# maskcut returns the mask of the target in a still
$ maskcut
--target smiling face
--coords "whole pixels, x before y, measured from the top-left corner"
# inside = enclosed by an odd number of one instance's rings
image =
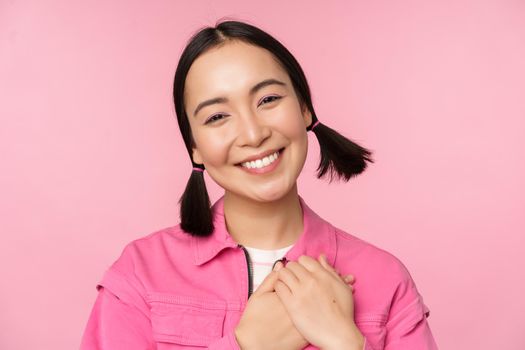
[[[214,48],[198,57],[191,66],[186,79],[184,99],[185,107],[196,146],[193,150],[193,159],[195,163],[203,164],[212,179],[229,193],[265,202],[276,200],[284,196],[293,188],[302,169],[307,155],[308,141],[306,128],[311,122],[311,115],[306,107],[302,109],[287,72],[278,63],[270,52],[262,48],[239,41],[230,41],[223,46]],[[263,169],[247,171],[239,163],[263,152],[283,149],[276,161]],[[202,103],[217,98],[225,98],[217,103]],[[265,80],[258,88],[252,89]]]

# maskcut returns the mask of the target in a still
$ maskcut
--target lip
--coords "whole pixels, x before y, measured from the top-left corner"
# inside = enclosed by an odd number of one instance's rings
[[[263,158],[266,156],[270,155],[278,151],[284,150],[284,147],[277,149],[269,150],[247,158],[240,162],[236,164],[234,164],[240,166],[242,163],[252,161]]]
[[[265,174],[271,172],[278,167],[281,162],[282,157],[283,153],[286,149],[287,148],[281,148],[283,149],[279,149],[279,155],[277,159],[272,163],[266,166],[259,169],[260,168],[248,168],[244,167],[241,165],[237,165],[237,168],[238,167],[250,174]]]

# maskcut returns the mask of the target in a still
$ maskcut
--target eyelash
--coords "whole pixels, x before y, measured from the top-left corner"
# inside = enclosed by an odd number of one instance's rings
[[[214,119],[215,117],[220,116],[224,116],[224,114],[216,114],[212,116],[204,123],[206,124],[213,123],[218,120],[222,119],[223,118],[215,119]],[[263,104],[262,102],[266,100],[272,98],[276,98],[273,100],[267,103],[270,103],[283,97],[275,95],[272,95],[264,98],[261,102],[261,104]]]

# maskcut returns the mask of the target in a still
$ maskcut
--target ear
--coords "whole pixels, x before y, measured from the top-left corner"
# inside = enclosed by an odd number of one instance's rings
[[[303,119],[305,123],[305,128],[311,125],[312,121],[312,116],[311,112],[305,103],[302,106],[302,111]]]
[[[197,164],[203,164],[202,158],[199,151],[195,148],[192,149],[192,154],[193,162]]]

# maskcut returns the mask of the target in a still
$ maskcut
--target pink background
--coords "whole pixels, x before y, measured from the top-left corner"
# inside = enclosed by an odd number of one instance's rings
[[[1,233],[0,349],[76,349],[96,295],[96,284],[127,242],[178,222],[178,201],[192,168],[178,129],[171,97],[174,69],[185,42],[194,31],[224,16],[256,24],[281,40],[299,60],[308,76],[319,120],[373,150],[376,163],[352,182],[329,184],[314,177],[320,153],[315,136],[310,134],[310,150],[298,190],[315,211],[339,227],[393,253],[407,265],[431,313],[429,321],[440,349],[524,349],[525,273],[524,231],[525,127],[525,3],[521,1],[270,1],[259,2],[231,1],[121,1],[0,1],[0,71]],[[211,200],[215,201],[222,192],[206,174]]]

